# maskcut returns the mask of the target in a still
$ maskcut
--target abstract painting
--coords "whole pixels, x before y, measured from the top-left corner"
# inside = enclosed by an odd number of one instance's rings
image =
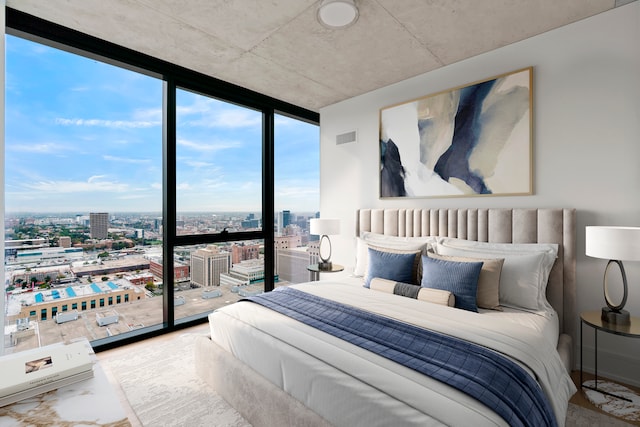
[[[380,197],[445,197],[487,195],[524,195],[532,193],[532,67],[519,70],[389,107],[380,109]]]

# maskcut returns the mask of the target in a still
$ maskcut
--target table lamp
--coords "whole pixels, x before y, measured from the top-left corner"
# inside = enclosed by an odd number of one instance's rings
[[[340,233],[340,223],[338,219],[325,219],[315,218],[310,220],[310,234],[315,235],[319,235],[321,236],[319,244],[319,255],[321,260],[318,264],[318,270],[331,270],[332,264],[330,260],[331,256],[331,243],[328,235],[336,235]],[[328,244],[328,255],[325,259],[323,255],[323,243],[326,238],[325,248]]]
[[[622,261],[640,261],[640,227],[600,226],[587,226],[585,236],[585,251],[587,256],[609,260],[604,273],[603,284],[604,295],[607,306],[602,308],[602,320],[609,323],[623,325],[631,324],[629,312],[623,309],[627,299],[628,291],[627,278]],[[612,302],[609,293],[608,275],[614,264],[618,266],[622,277],[623,291],[622,300],[617,305]]]

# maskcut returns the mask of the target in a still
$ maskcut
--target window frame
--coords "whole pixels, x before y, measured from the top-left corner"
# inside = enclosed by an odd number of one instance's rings
[[[160,79],[163,83],[163,139],[162,143],[163,191],[162,215],[163,219],[163,259],[172,260],[175,248],[179,246],[259,239],[264,241],[265,291],[271,291],[274,287],[274,230],[270,224],[274,224],[274,119],[276,114],[287,116],[319,126],[319,114],[309,110],[150,56],[45,20],[6,6],[6,33]],[[176,92],[179,87],[262,112],[262,214],[263,226],[261,231],[236,232],[180,236],[176,236]],[[183,328],[206,322],[206,313],[176,320],[174,312],[173,263],[169,262],[163,266],[163,282],[170,285],[163,288],[163,324],[124,334],[91,341],[95,351],[102,351]],[[126,294],[125,303],[130,298]]]

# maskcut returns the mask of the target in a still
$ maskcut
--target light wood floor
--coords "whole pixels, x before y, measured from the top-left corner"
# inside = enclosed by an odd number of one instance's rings
[[[572,372],[571,376],[578,390],[571,399],[570,402],[575,404],[597,412],[605,414],[609,416],[614,417],[612,415],[605,412],[601,410],[591,403],[587,398],[585,394],[581,389],[580,384],[580,374],[579,370],[577,370]],[[584,372],[583,375],[583,381],[591,380],[595,377],[591,374]],[[626,384],[622,384],[630,389],[640,394],[640,388],[631,386]],[[620,419],[630,424],[640,426],[640,422],[635,422],[627,420]],[[603,380],[607,380],[607,378],[602,377],[598,375],[598,381]]]

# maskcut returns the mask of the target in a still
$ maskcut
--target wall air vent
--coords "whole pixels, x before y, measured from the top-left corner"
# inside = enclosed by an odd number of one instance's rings
[[[343,133],[336,136],[336,145],[344,144],[353,142],[357,142],[357,131],[354,130],[349,132]]]

